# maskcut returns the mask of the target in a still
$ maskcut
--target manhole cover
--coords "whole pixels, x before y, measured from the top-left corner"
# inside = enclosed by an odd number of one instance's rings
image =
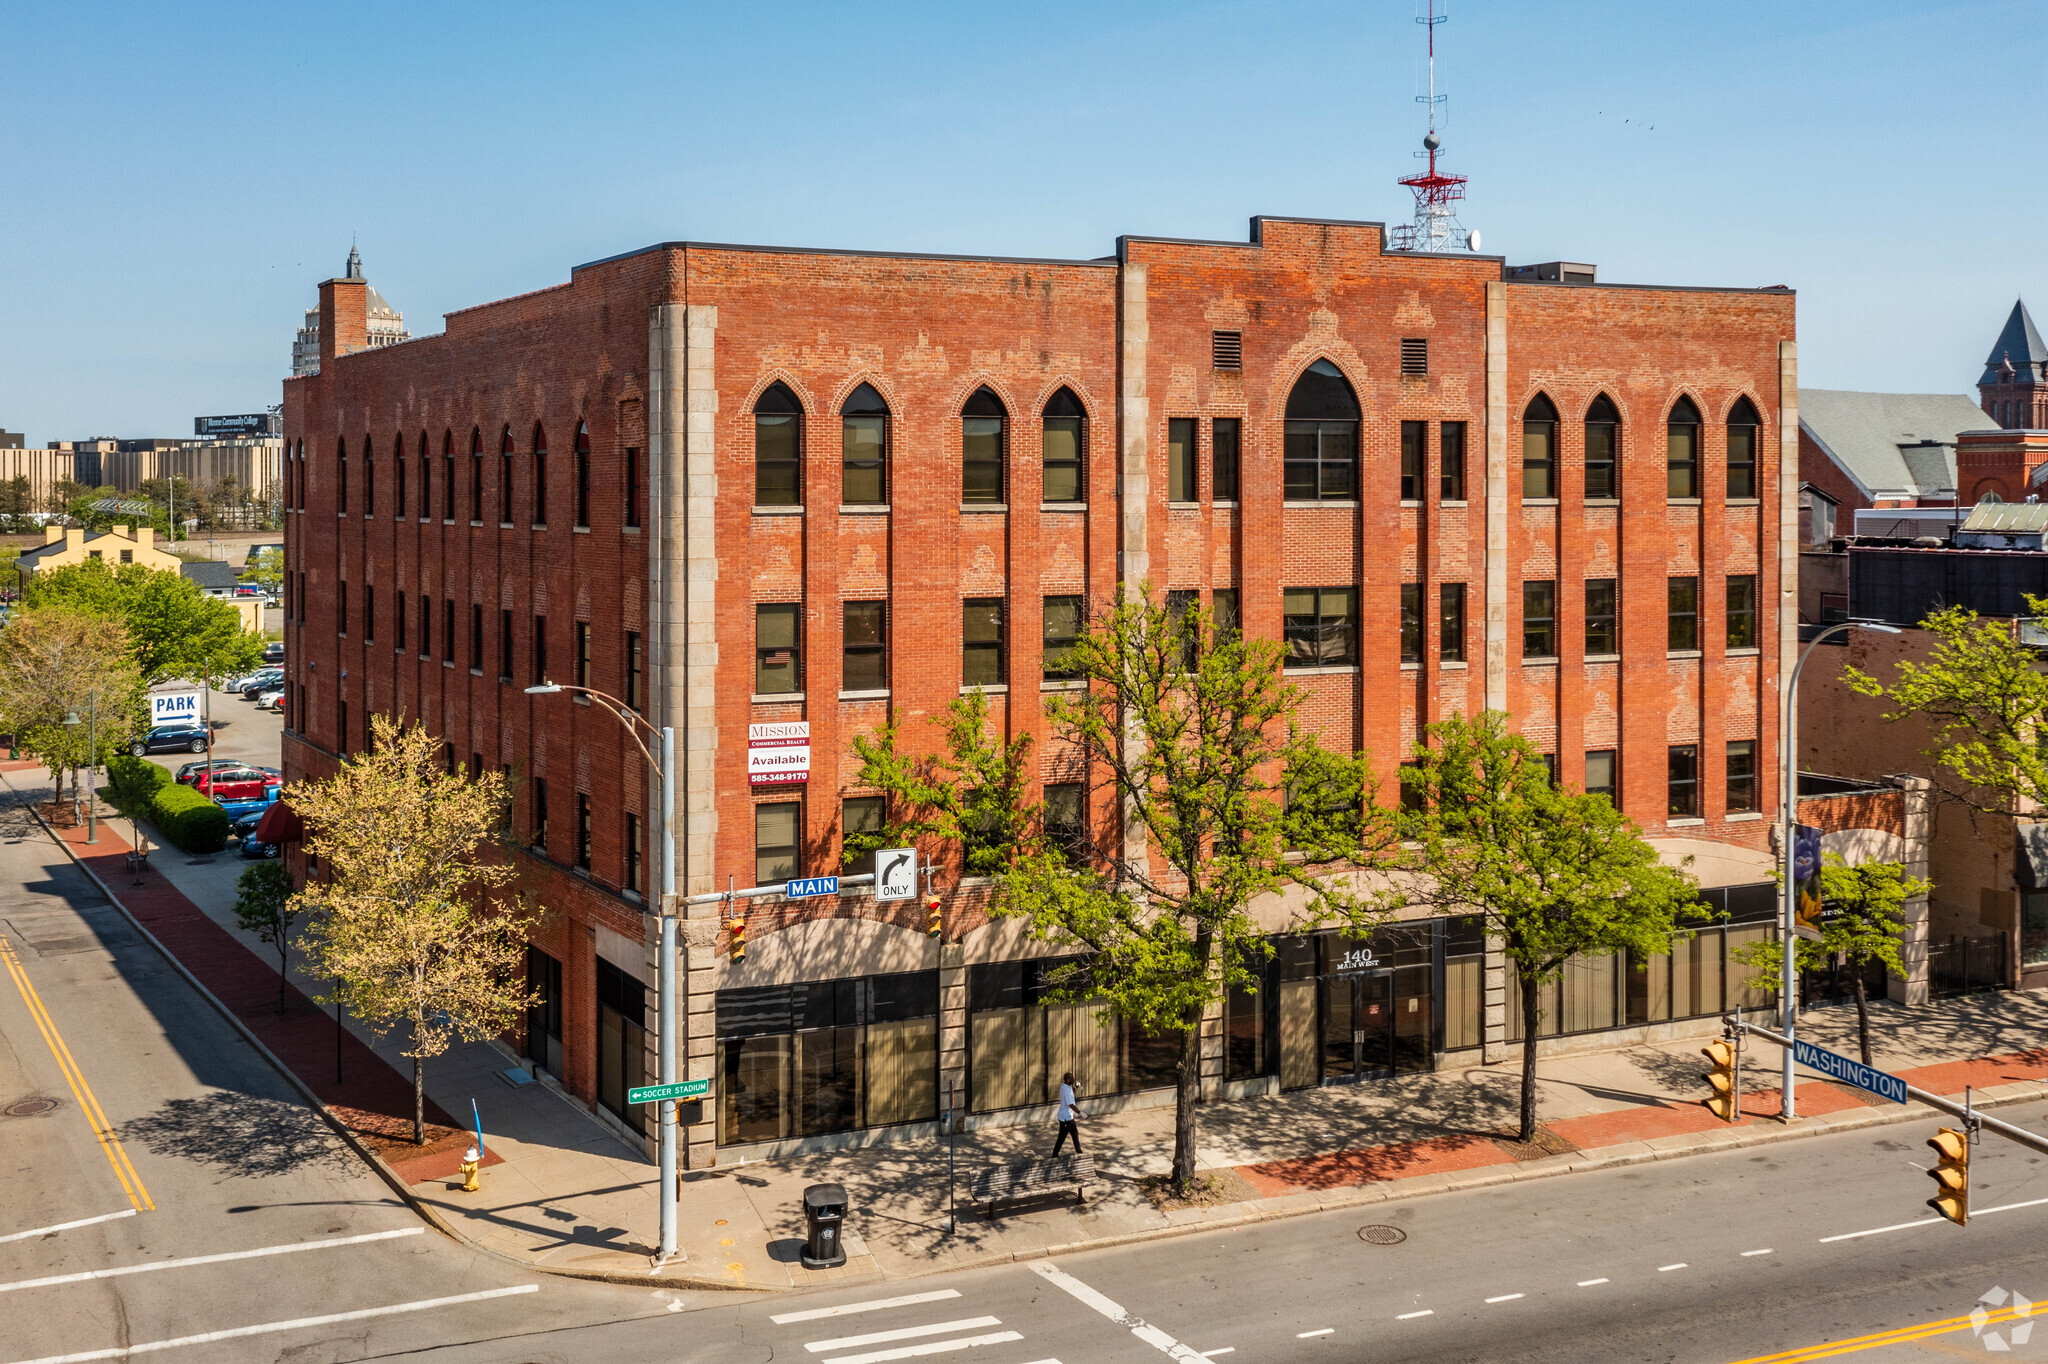
[[[1406,1240],[1406,1233],[1399,1228],[1389,1225],[1378,1224],[1361,1227],[1356,1234],[1365,1243],[1376,1245],[1396,1245]]]
[[[41,1115],[54,1110],[58,1106],[55,1100],[44,1098],[35,1098],[17,1102],[0,1111],[7,1117],[27,1117]]]

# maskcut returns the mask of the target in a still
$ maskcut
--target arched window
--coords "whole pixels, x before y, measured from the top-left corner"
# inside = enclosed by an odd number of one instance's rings
[[[1062,387],[1050,399],[1043,412],[1042,456],[1043,460],[1042,501],[1052,503],[1076,503],[1085,501],[1085,412],[1069,389]]]
[[[393,445],[394,453],[394,519],[402,520],[406,513],[408,492],[407,485],[407,474],[403,436],[402,432],[394,437]]]
[[[761,394],[755,405],[756,475],[755,504],[762,506],[793,506],[801,504],[800,454],[802,408],[791,391],[778,381]]]
[[[1620,416],[1613,402],[1603,393],[1597,396],[1588,410],[1585,421],[1584,457],[1585,469],[1585,498],[1592,500],[1615,499],[1618,495],[1617,467],[1621,444]]]
[[[443,515],[445,520],[452,522],[455,516],[456,486],[452,431],[444,429],[442,457],[443,461]]]
[[[1357,495],[1357,439],[1360,410],[1354,392],[1339,370],[1327,359],[1317,359],[1297,380],[1286,403],[1284,427],[1284,496],[1286,500],[1352,499]]]
[[[967,503],[1003,504],[1005,496],[1005,461],[1007,410],[994,391],[983,385],[970,396],[962,410],[962,449],[963,453],[962,500]]]
[[[363,498],[364,510],[363,514],[366,519],[374,515],[375,509],[375,463],[372,437],[366,436],[363,443],[362,455],[363,473]]]
[[[1667,421],[1667,497],[1675,499],[1693,499],[1699,496],[1700,417],[1697,409],[1689,398],[1681,397],[1672,409]]]
[[[1758,496],[1757,455],[1761,421],[1752,403],[1745,397],[1738,400],[1727,419],[1727,471],[1726,494],[1729,499],[1752,498]]]
[[[419,518],[423,521],[431,517],[432,472],[429,436],[423,429],[417,443],[418,462],[420,479],[419,500]]]
[[[338,438],[337,445],[337,511],[345,514],[348,507],[348,464],[345,438]]]
[[[1558,418],[1555,407],[1545,395],[1538,393],[1527,406],[1523,418],[1523,447],[1522,494],[1525,499],[1547,499],[1557,497],[1556,463]]]
[[[534,429],[532,450],[534,475],[532,526],[545,528],[547,521],[547,492],[548,488],[547,467],[547,439],[542,425],[537,422]]]
[[[879,393],[864,381],[842,403],[842,503],[846,505],[882,505],[888,502],[888,407]]]
[[[500,525],[511,525],[513,518],[515,476],[514,461],[515,448],[509,425],[505,424],[501,433],[500,454]]]
[[[481,523],[483,519],[483,449],[480,429],[473,428],[470,453],[471,457],[469,509],[469,520],[473,523]]]
[[[587,425],[579,421],[574,440],[575,506],[575,525],[587,529],[590,523],[591,445]]]

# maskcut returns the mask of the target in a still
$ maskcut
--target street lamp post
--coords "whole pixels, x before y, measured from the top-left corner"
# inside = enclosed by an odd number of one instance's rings
[[[1798,766],[1795,749],[1797,688],[1801,672],[1817,646],[1832,635],[1858,629],[1887,634],[1901,634],[1898,627],[1867,621],[1847,621],[1825,627],[1815,634],[1793,667],[1786,685],[1782,720],[1781,875],[1781,1025],[1786,1038],[1796,1038],[1796,957],[1795,808]],[[1782,1054],[1782,1119],[1788,1123],[1796,1119],[1793,1049],[1788,1045]]]
[[[96,784],[95,780],[97,756],[96,731],[96,689],[89,693],[89,703],[87,724],[89,737],[87,810],[88,826],[87,844],[96,844]],[[79,725],[79,718],[74,710],[69,712],[64,723],[68,728]]]
[[[674,729],[669,726],[655,727],[622,701],[591,688],[544,682],[524,689],[528,695],[581,694],[602,706],[620,720],[660,780],[662,841],[659,908],[660,950],[658,967],[659,991],[658,1083],[667,1086],[676,1082],[676,862],[674,833],[675,781]],[[657,1268],[677,1252],[678,1144],[677,1105],[671,1098],[659,1102],[660,1246],[656,1260]],[[648,748],[639,731],[643,729],[659,740],[659,760]]]

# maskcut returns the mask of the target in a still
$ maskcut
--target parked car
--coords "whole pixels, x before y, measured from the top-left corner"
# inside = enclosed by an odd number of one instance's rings
[[[184,764],[176,770],[175,779],[178,784],[190,784],[210,767],[216,770],[221,770],[238,768],[248,765],[240,760],[228,758],[216,758],[209,760],[201,760]]]
[[[263,690],[255,697],[258,709],[281,710],[284,693],[283,685],[277,685]]]
[[[184,750],[199,754],[205,752],[208,745],[207,731],[203,723],[196,721],[179,721],[152,728],[131,743],[130,751],[133,756],[140,757],[153,753]]]
[[[229,815],[232,826],[246,816],[259,816],[277,801],[280,795],[280,787],[271,785],[263,788],[261,794],[242,797],[219,796],[214,801]]]
[[[281,684],[284,680],[282,669],[265,669],[241,679],[237,679],[227,690],[238,693],[245,699],[253,699],[264,691]]]
[[[278,844],[257,842],[253,836],[255,828],[267,807],[259,807],[233,820],[232,831],[240,841],[240,856],[251,859],[266,859],[280,856],[282,847]]]
[[[192,783],[195,790],[221,803],[266,799],[266,792],[281,787],[281,777],[241,764],[199,774]]]
[[[266,645],[263,655],[263,661],[267,664],[279,665],[285,661],[285,650],[282,641],[274,641]]]

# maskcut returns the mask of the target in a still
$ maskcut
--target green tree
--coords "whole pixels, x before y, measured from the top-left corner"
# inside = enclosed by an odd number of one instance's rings
[[[1414,894],[1450,914],[1483,916],[1485,931],[1496,938],[1521,987],[1523,1048],[1519,1140],[1533,1141],[1536,1130],[1536,1056],[1540,985],[1558,978],[1572,956],[1626,952],[1638,960],[1669,951],[1678,920],[1705,916],[1690,873],[1663,864],[1637,828],[1606,799],[1553,784],[1541,755],[1527,740],[1507,730],[1507,717],[1491,710],[1474,719],[1458,716],[1428,727],[1429,744],[1418,749],[1403,775],[1409,791],[1403,822],[1414,845],[1413,866],[1421,874]]]
[[[1794,960],[1799,971],[1823,970],[1839,958],[1852,969],[1857,1007],[1861,1061],[1871,1064],[1867,990],[1862,969],[1874,962],[1882,963],[1892,975],[1906,976],[1900,953],[1904,929],[1903,904],[1926,897],[1933,887],[1930,881],[1908,875],[1901,864],[1875,861],[1847,864],[1837,853],[1825,853],[1821,870],[1823,913],[1819,940],[1798,937]],[[1749,943],[1733,952],[1732,959],[1768,979],[1777,979],[1782,971],[1782,944],[1777,940]]]
[[[255,584],[271,593],[279,592],[283,577],[283,558],[281,550],[274,548],[267,548],[249,556],[242,576],[244,580]]]
[[[111,566],[103,560],[90,560],[35,574],[23,595],[28,605],[64,604],[80,610],[120,619],[126,625],[138,664],[151,682],[174,678],[203,680],[249,670],[260,661],[264,643],[260,632],[243,630],[239,614],[231,603],[206,596],[195,583],[178,573],[137,564]]]
[[[506,860],[486,855],[496,842],[508,796],[502,775],[487,768],[473,780],[443,769],[439,743],[420,726],[404,729],[375,713],[371,749],[348,757],[328,779],[294,785],[286,794],[306,824],[305,850],[318,859],[326,879],[309,882],[293,896],[293,911],[308,922],[299,942],[313,973],[336,982],[322,1003],[338,1001],[379,1034],[403,1026],[413,1064],[415,1142],[424,1142],[424,1062],[458,1039],[479,1040],[500,1034],[535,1000],[520,974],[526,936],[536,917],[525,903],[504,893],[516,874]]]
[[[945,749],[926,758],[906,758],[893,727],[855,748],[864,763],[860,780],[890,795],[893,822],[867,846],[914,838],[930,853],[960,843],[967,873],[995,878],[992,913],[1023,918],[1037,941],[1088,952],[1087,963],[1055,977],[1055,999],[1105,1001],[1104,1026],[1116,1018],[1178,1042],[1172,1187],[1185,1196],[1195,1179],[1202,1017],[1233,986],[1255,990],[1271,946],[1252,906],[1290,887],[1305,891],[1304,925],[1338,920],[1362,931],[1386,919],[1392,895],[1361,889],[1354,867],[1372,862],[1393,844],[1391,824],[1374,802],[1367,758],[1328,752],[1295,721],[1303,693],[1283,678],[1281,646],[1217,630],[1205,611],[1168,612],[1142,587],[1086,626],[1064,663],[1085,687],[1046,695],[1046,715],[1087,786],[1080,810],[1050,811],[1026,799],[1029,744],[990,737],[986,701],[977,690],[953,705],[945,721]]]
[[[282,862],[265,860],[249,867],[238,877],[238,895],[233,907],[240,926],[277,950],[280,962],[277,1013],[285,1013],[290,989],[288,974],[291,933],[300,911],[294,896],[291,879]]]
[[[1901,660],[1889,684],[1852,666],[1844,669],[1844,681],[1857,693],[1887,702],[1886,722],[1918,719],[1927,726],[1936,782],[1951,796],[1983,811],[2011,812],[2019,801],[2048,801],[2048,677],[2040,669],[2035,651],[2019,641],[2014,620],[1982,618],[1961,606],[1930,613],[1920,626],[1934,638],[1926,661]],[[2048,599],[2027,595],[2028,609],[2048,616]]]
[[[51,771],[56,799],[62,799],[68,774],[75,815],[80,799],[77,772],[123,749],[143,707],[144,682],[134,661],[125,627],[117,620],[66,606],[27,606],[17,612],[0,635],[0,725],[13,735],[17,746],[44,763]],[[63,723],[73,711],[81,721],[73,727]]]

